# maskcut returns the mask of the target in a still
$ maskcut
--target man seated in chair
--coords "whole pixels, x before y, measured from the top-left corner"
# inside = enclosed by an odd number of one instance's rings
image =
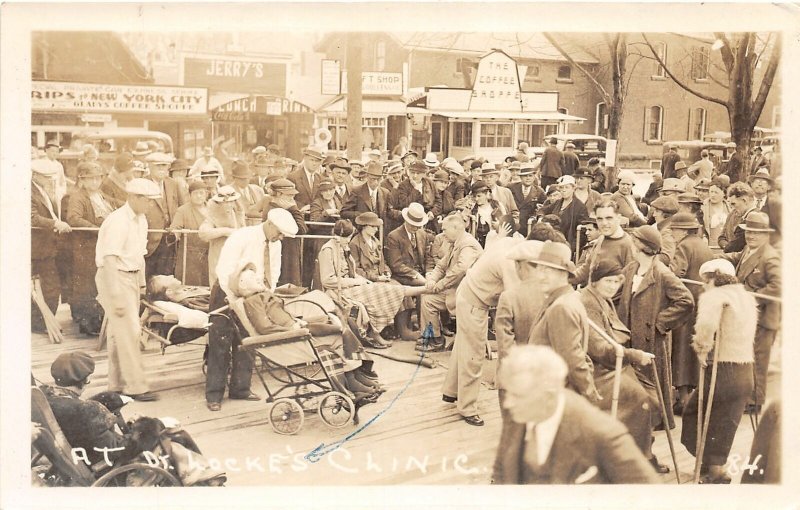
[[[50,367],[55,382],[54,386],[45,385],[41,388],[60,428],[73,449],[72,456],[73,462],[87,461],[92,465],[96,464],[117,466],[134,460],[158,440],[149,429],[163,431],[165,427],[159,420],[151,418],[140,418],[131,424],[131,429],[124,434],[120,427],[120,416],[110,411],[108,402],[117,401],[120,408],[128,397],[118,396],[112,392],[104,392],[84,401],[81,397],[95,369],[95,362],[89,354],[80,351],[60,354]],[[172,440],[170,462],[184,485],[220,485],[225,482],[224,473],[211,468],[200,452],[191,436],[184,430],[170,431],[165,437]],[[78,449],[85,451],[85,459]]]
[[[241,270],[234,273],[230,279],[229,288],[234,295],[242,297],[245,314],[258,335],[266,335],[303,328],[307,328],[313,336],[330,334],[331,325],[324,323],[310,323],[293,317],[285,310],[283,301],[271,292],[257,275],[253,265],[247,263]],[[355,351],[364,351],[355,336],[345,327],[343,332],[337,325],[336,334],[342,333],[342,353],[332,348],[316,345],[328,372],[338,387],[333,388],[343,393],[352,392],[356,402],[367,403],[375,402],[384,389],[378,382],[377,375],[366,367],[358,357],[353,355]]]

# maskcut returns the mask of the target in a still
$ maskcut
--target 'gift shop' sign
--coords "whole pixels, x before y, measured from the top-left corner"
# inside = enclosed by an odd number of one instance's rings
[[[522,111],[521,90],[518,71],[516,61],[502,51],[496,50],[481,59],[478,66],[470,100],[469,110],[476,111]]]

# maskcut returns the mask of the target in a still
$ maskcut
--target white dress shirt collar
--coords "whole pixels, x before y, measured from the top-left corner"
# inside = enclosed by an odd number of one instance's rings
[[[526,423],[526,436],[525,440],[528,441],[531,431],[535,427],[538,466],[544,465],[552,448],[555,437],[558,431],[563,414],[565,405],[565,398],[563,392],[560,392],[555,412],[547,419],[539,423]]]

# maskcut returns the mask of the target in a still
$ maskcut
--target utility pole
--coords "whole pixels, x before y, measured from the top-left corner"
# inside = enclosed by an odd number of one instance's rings
[[[346,56],[347,86],[346,108],[347,116],[347,159],[351,160],[362,160],[362,39],[362,34],[351,32],[347,34]]]

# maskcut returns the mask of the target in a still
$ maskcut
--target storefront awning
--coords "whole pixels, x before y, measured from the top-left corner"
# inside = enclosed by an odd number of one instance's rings
[[[462,111],[430,110],[422,108],[408,107],[407,112],[413,114],[421,114],[438,115],[454,119],[496,120],[525,120],[541,122],[556,122],[581,123],[587,119],[558,112],[513,112],[491,111]]]
[[[402,99],[382,98],[384,99],[362,99],[362,116],[402,115],[406,115],[406,102]],[[346,114],[346,96],[340,95],[327,103],[318,109],[318,114],[330,116],[342,114]]]

